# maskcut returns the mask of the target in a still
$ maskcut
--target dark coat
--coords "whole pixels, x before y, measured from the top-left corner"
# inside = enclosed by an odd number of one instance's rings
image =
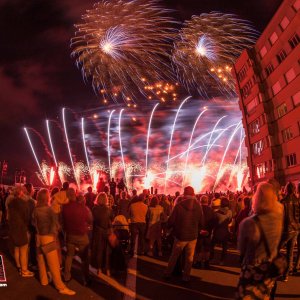
[[[110,269],[110,264],[109,259],[111,251],[108,241],[108,236],[111,230],[111,223],[112,213],[111,209],[104,205],[95,205],[92,211],[94,221],[93,226],[92,244],[91,257],[91,264],[94,268],[98,269],[103,268]]]
[[[169,228],[173,228],[173,233],[176,238],[181,241],[191,241],[197,239],[199,232],[203,227],[204,221],[202,210],[195,197],[189,197],[184,198],[180,203],[175,206],[169,218],[167,223]]]
[[[230,235],[229,229],[228,227],[232,220],[232,214],[231,210],[227,207],[223,208],[221,208],[215,212],[216,220],[215,226],[213,230],[213,239],[217,241],[225,241],[229,239]]]
[[[31,221],[30,208],[28,203],[26,200],[19,198],[14,198],[8,203],[9,219],[9,234],[12,241],[15,247],[20,247],[28,244],[28,236],[30,221]]]
[[[300,228],[300,203],[298,198],[293,194],[291,195],[287,195],[284,199],[280,200],[283,205],[284,209],[284,228],[283,230],[285,235],[298,232]]]

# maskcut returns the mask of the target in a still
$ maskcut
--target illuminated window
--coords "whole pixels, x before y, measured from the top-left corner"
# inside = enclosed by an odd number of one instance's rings
[[[263,150],[264,150],[265,146],[266,146],[264,140],[262,140],[264,139],[260,140],[257,142],[253,144],[253,154],[259,156],[257,155],[261,155]]]
[[[276,56],[279,63],[280,64],[287,56],[286,52],[283,48]]]
[[[300,103],[300,91],[297,92],[297,93],[292,96],[293,102],[295,106],[299,105]]]
[[[288,72],[284,73],[286,74],[284,75],[287,82],[288,83],[292,81],[296,76],[296,74],[294,68],[291,68]]]
[[[281,104],[277,109],[278,115],[279,118],[283,116],[287,113],[287,108],[286,103]]]
[[[274,32],[270,37],[269,39],[271,44],[274,45],[277,40],[278,40],[278,36],[276,32]]]
[[[296,153],[292,153],[294,154],[287,155],[286,158],[287,167],[293,166],[297,164]]]
[[[261,118],[257,118],[257,119],[250,123],[249,126],[249,132],[251,136],[253,136],[258,133],[260,132],[260,128],[262,125],[262,123]]]
[[[277,81],[272,87],[273,94],[276,95],[281,89],[281,85],[279,81]]]
[[[283,141],[285,142],[293,138],[293,134],[291,130],[291,127],[288,128],[283,130],[282,133]]]
[[[274,68],[271,62],[265,69],[266,75],[269,76],[274,70]]]
[[[262,164],[257,164],[256,167],[256,171],[258,178],[260,178],[264,177],[265,173],[266,173],[265,164],[266,163],[260,163]]]
[[[260,50],[260,55],[262,59],[266,54],[267,52],[267,48],[265,46]]]
[[[288,18],[285,16],[280,23],[280,26],[283,31],[287,26],[288,26],[290,22]]]
[[[289,43],[292,49],[296,48],[296,46],[300,43],[300,39],[297,33],[289,40]]]
[[[296,0],[293,5],[293,8],[296,10],[294,11],[298,11],[300,8],[300,0]]]

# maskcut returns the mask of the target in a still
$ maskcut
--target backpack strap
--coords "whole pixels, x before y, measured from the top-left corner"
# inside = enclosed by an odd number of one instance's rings
[[[264,232],[263,228],[257,215],[256,214],[253,218],[253,219],[255,222],[259,230],[261,237],[261,239],[264,245],[268,258],[271,258],[271,252],[267,241],[266,236]]]

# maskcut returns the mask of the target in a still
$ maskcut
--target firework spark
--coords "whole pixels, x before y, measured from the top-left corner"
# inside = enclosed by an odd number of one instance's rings
[[[202,14],[199,16],[193,16],[192,19],[185,22],[175,43],[172,58],[177,76],[184,86],[190,91],[197,90],[200,95],[206,97],[221,95],[234,95],[235,91],[234,80],[231,74],[231,66],[242,50],[251,46],[255,41],[257,37],[257,33],[251,26],[249,22],[239,19],[236,15],[213,12],[206,14]]]
[[[156,0],[135,0],[129,1],[119,0],[97,2],[92,9],[82,16],[83,23],[76,25],[77,31],[70,44],[73,49],[72,56],[76,57],[77,66],[81,68],[84,78],[91,78],[94,89],[100,91],[102,95],[107,97],[104,102],[107,103],[107,98],[111,98],[117,103],[121,98],[124,102],[129,97],[134,101],[138,95],[144,94],[143,85],[150,79],[162,80],[170,77],[168,69],[165,65],[167,60],[173,34],[172,26],[174,22],[167,14],[169,10],[162,8]]]

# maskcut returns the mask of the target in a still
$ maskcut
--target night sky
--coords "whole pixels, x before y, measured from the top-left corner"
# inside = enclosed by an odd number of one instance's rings
[[[15,168],[23,168],[29,172],[36,169],[23,129],[24,125],[39,129],[43,126],[45,118],[57,118],[63,105],[78,110],[93,108],[100,105],[100,99],[96,97],[90,85],[83,82],[80,71],[75,67],[74,60],[70,56],[70,39],[74,33],[73,23],[79,23],[81,14],[91,7],[95,1],[87,0],[0,0],[0,97],[1,101],[0,120],[0,135],[1,139],[0,160],[7,160],[10,173],[13,173]],[[262,31],[282,1],[278,0],[254,0],[248,1],[230,0],[162,0],[162,4],[174,10],[173,16],[181,21],[203,12],[218,11],[237,14],[243,18],[250,20],[258,30]]]

